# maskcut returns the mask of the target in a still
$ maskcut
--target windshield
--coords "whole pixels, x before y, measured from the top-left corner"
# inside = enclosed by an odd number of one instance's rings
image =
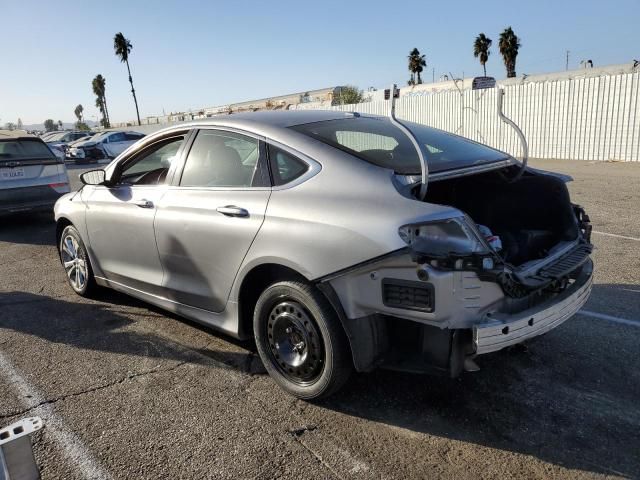
[[[101,132],[93,134],[88,134],[92,136],[89,137],[86,137],[81,140],[86,141],[98,141],[101,137],[110,132]]]
[[[48,146],[39,139],[14,139],[10,140],[0,140],[0,160],[30,159],[49,158],[55,158]]]
[[[291,128],[356,156],[366,161],[385,168],[389,168],[400,174],[420,174],[421,168],[417,152],[406,135],[386,118],[356,117],[345,119],[331,120],[293,126]],[[467,139],[433,128],[410,122],[403,122],[414,134],[423,148],[423,152],[430,172],[440,172],[509,158],[507,154]]]
[[[62,132],[50,136],[46,138],[46,141],[49,142],[58,141],[62,139],[62,137],[66,135],[66,132]]]

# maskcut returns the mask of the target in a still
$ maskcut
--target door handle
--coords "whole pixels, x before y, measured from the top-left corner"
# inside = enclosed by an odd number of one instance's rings
[[[235,217],[248,217],[249,213],[246,209],[232,205],[217,207],[216,211],[226,216]]]
[[[145,199],[143,199],[141,200],[133,202],[138,206],[142,208],[154,208],[154,205],[152,201]]]

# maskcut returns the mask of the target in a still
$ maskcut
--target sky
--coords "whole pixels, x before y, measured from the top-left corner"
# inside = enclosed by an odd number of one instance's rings
[[[570,68],[578,68],[580,60],[591,59],[595,66],[630,62],[640,58],[640,0],[470,1],[313,1],[217,1],[111,0],[107,2],[85,1],[24,1],[0,0],[0,44],[4,46],[0,61],[0,125],[20,119],[26,124],[41,124],[47,118],[72,123],[76,104],[84,105],[86,120],[96,120],[99,116],[90,82],[99,73],[106,77],[108,109],[113,123],[136,118],[125,66],[113,53],[113,36],[120,31],[133,43],[130,64],[142,117],[347,84],[366,90],[369,86],[385,87],[394,82],[404,86],[408,78],[407,55],[416,46],[426,57],[425,82],[446,73],[464,77],[482,75],[482,68],[472,54],[473,39],[481,31],[494,40],[487,73],[501,79],[506,75],[497,48],[499,32],[510,25],[522,41],[517,63],[518,75],[565,70],[566,50],[570,50]]]

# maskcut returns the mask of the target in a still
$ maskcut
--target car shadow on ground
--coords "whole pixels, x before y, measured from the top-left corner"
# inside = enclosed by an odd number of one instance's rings
[[[421,433],[533,456],[551,463],[585,471],[634,477],[640,470],[640,461],[633,451],[640,443],[640,408],[634,399],[638,399],[638,384],[629,381],[628,369],[640,371],[640,365],[620,364],[615,354],[607,356],[597,331],[594,339],[570,326],[576,319],[531,343],[481,357],[481,372],[464,374],[457,379],[383,371],[354,375],[345,389],[329,399],[315,403],[320,408]],[[250,342],[240,342],[111,290],[101,289],[95,302],[82,303],[23,292],[0,293],[0,327],[79,348],[210,365],[210,358],[245,373],[264,373],[263,368]],[[143,309],[154,315],[170,317],[240,347],[229,351],[212,348],[184,346],[152,332],[142,332],[133,328],[136,321],[125,314],[131,308],[130,316],[140,315],[133,310]],[[634,285],[607,285],[594,287],[596,297],[599,289],[628,292],[622,295],[636,296]],[[569,333],[573,338],[570,343],[565,338]]]
[[[18,244],[27,244],[44,246],[48,245],[55,246],[55,222],[52,208],[50,212],[43,212],[35,213],[31,212],[17,213],[0,217],[0,243],[4,242]]]
[[[578,315],[559,328],[529,342],[478,358],[479,372],[465,373],[457,379],[400,373],[381,370],[354,376],[348,386],[336,395],[318,404],[322,408],[413,431],[533,456],[547,462],[577,470],[637,478],[640,472],[640,403],[640,358],[637,354],[640,329]],[[640,306],[640,288],[636,285],[594,285],[592,297],[596,299],[613,298],[622,304]]]
[[[38,337],[48,342],[67,345],[79,349],[91,350],[149,358],[154,358],[199,364],[210,364],[211,355],[207,356],[194,349],[152,332],[136,328],[135,312],[126,310],[130,309],[144,307],[146,312],[157,315],[156,311],[148,309],[147,305],[117,293],[104,290],[99,293],[97,300],[89,303],[72,301],[26,292],[0,292],[0,328]]]

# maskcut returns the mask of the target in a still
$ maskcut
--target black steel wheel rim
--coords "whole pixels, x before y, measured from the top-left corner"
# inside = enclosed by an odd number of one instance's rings
[[[323,341],[314,319],[300,303],[292,300],[282,300],[275,303],[269,314],[267,325],[267,339],[271,356],[274,364],[283,376],[295,383],[303,386],[311,384],[321,375],[325,362],[325,355]]]

